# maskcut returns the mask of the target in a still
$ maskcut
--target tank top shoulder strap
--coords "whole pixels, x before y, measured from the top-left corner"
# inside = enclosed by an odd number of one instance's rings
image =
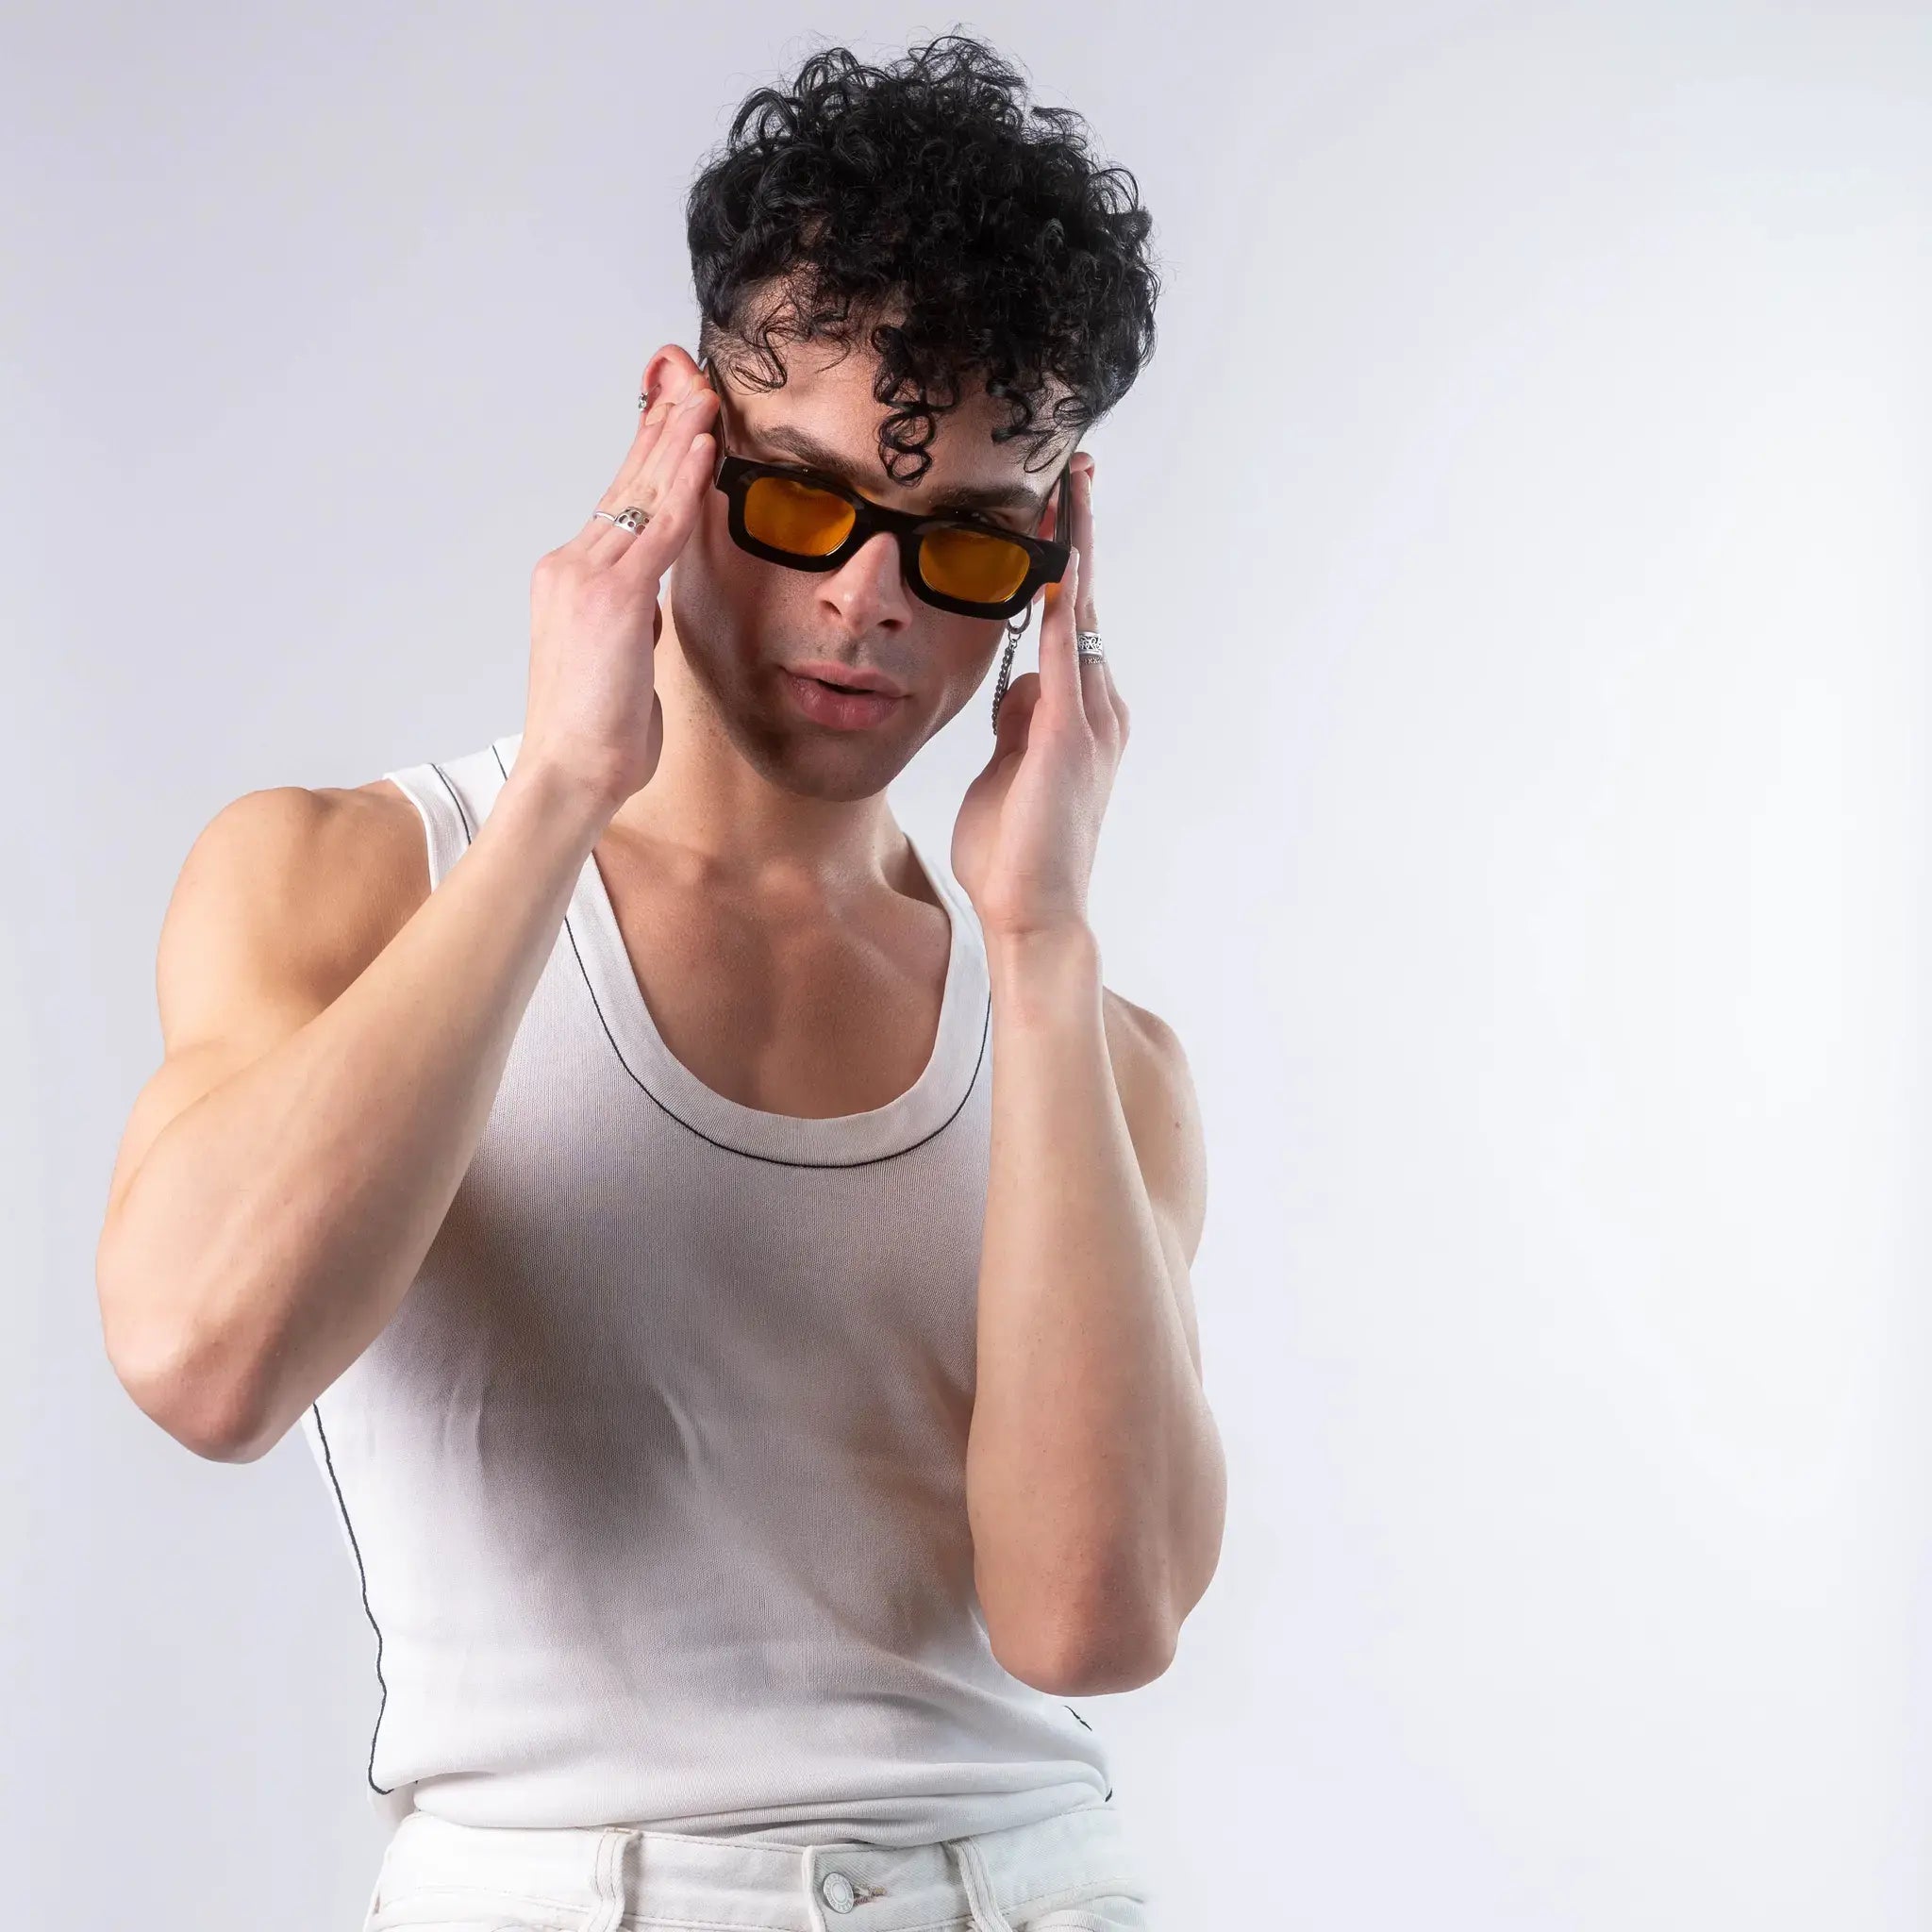
[[[430,887],[434,891],[467,848],[489,811],[504,781],[505,768],[493,743],[461,756],[425,761],[381,774],[410,799],[424,824],[428,854]]]

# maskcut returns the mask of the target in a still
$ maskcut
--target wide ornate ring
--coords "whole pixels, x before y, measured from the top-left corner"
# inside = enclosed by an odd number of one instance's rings
[[[1102,646],[1101,634],[1096,631],[1075,631],[1076,655],[1083,658],[1102,660],[1105,655]]]

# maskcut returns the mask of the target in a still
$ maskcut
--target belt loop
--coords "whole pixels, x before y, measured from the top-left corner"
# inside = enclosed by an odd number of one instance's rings
[[[628,1844],[640,1836],[636,1828],[612,1826],[605,1828],[597,1838],[593,1866],[593,1885],[598,1900],[587,1915],[578,1932],[617,1932],[628,1906],[625,1876],[625,1853]]]
[[[958,1862],[967,1896],[974,1932],[1015,1932],[1013,1927],[996,1902],[983,1855],[977,1843],[970,1838],[941,1841],[945,1849]]]

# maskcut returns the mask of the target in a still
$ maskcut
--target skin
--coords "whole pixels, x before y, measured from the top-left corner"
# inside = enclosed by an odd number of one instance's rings
[[[599,508],[652,510],[641,534],[593,517],[533,574],[531,668],[523,742],[511,778],[433,922],[420,821],[394,785],[253,794],[222,839],[204,833],[171,906],[159,975],[168,1062],[138,1101],[115,1170],[98,1269],[111,1356],[141,1405],[204,1453],[236,1460],[261,1455],[389,1317],[474,1148],[508,1041],[584,856],[602,872],[641,989],[667,1045],[705,1084],[749,1108],[813,1118],[874,1109],[912,1086],[932,1051],[950,930],[885,802],[885,786],[981,690],[1003,641],[1002,624],[936,610],[905,586],[893,540],[877,536],[834,573],[804,574],[748,556],[730,541],[724,493],[709,488],[720,407],[686,350],[663,344],[642,372],[651,407]],[[1013,679],[991,758],[960,803],[950,859],[987,938],[995,1036],[992,1157],[979,1287],[977,1385],[966,1470],[976,1580],[995,1654],[1013,1674],[1070,1695],[1126,1689],[1159,1675],[1217,1563],[1225,1504],[1222,1446],[1205,1399],[1189,1274],[1206,1208],[1201,1127],[1184,1054],[1165,1024],[1105,988],[1086,899],[1101,823],[1128,725],[1110,666],[1075,659],[1074,628],[1096,629],[1092,458],[1074,451],[1073,563],[1035,621],[1041,670]],[[841,453],[845,478],[881,503],[920,511],[958,488],[1021,483],[1044,505],[1070,451],[1026,472],[1026,445],[990,441],[1002,412],[971,387],[941,424],[918,483],[895,481],[881,459],[869,350],[786,343],[787,385],[766,393],[732,382],[729,449],[795,462],[762,438],[790,424]],[[352,1172],[353,1134],[302,1147],[289,1136],[288,1090],[385,1129],[389,1080],[454,1128],[429,1150],[399,1141]],[[783,666],[810,660],[878,670],[904,691],[884,724],[831,731],[788,697]],[[245,1201],[232,1178],[272,1122],[291,1175],[326,1174],[340,1208],[323,1235],[287,1205],[292,1183],[265,1168]],[[443,1049],[400,1023],[399,1005],[462,974],[472,1030]],[[296,901],[308,926],[271,999],[239,955],[289,960]],[[351,1314],[324,1285],[383,1275],[387,1298]],[[519,878],[529,888],[498,956],[478,957]],[[1017,529],[1055,536],[1051,506],[990,513]],[[282,925],[238,939],[241,905]]]

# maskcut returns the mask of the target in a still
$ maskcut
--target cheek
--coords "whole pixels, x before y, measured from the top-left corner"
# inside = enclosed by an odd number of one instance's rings
[[[930,681],[931,695],[938,707],[933,728],[938,729],[974,698],[991,675],[1006,643],[1003,625],[937,613],[941,616],[941,625],[929,639],[931,660],[940,671]]]
[[[1005,647],[1005,629],[1003,624],[937,612],[942,625],[934,640],[935,655],[944,663],[948,687],[969,692],[984,679]]]
[[[777,597],[784,586],[773,582],[774,574],[738,549],[729,537],[723,500],[692,534],[672,567],[666,581],[678,631],[689,655],[719,659],[735,658],[752,648],[750,641],[773,628]]]
[[[689,541],[678,561],[693,577],[702,579],[705,601],[716,608],[734,608],[755,607],[761,586],[754,559],[739,549],[730,538],[727,519],[728,508],[722,497],[716,497]]]

